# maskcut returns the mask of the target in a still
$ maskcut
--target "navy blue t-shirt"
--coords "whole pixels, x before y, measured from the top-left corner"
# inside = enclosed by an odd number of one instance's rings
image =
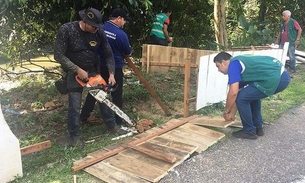
[[[127,34],[119,27],[111,21],[110,21],[105,22],[105,23],[102,28],[103,28],[109,43],[112,49],[114,55],[115,65],[116,68],[119,69],[123,68],[124,64],[124,56],[126,55],[130,55],[132,51]],[[106,63],[104,59],[102,54],[103,50],[99,49],[98,50],[98,54],[100,55],[101,65],[102,66],[106,66]]]

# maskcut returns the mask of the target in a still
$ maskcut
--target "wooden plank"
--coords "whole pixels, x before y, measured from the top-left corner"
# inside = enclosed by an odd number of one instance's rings
[[[149,148],[145,147],[130,145],[126,146],[142,153],[157,159],[170,163],[174,163],[177,159],[175,156],[168,154],[162,152],[162,153],[159,152]]]
[[[118,153],[121,155],[127,156],[142,161],[146,162],[152,166],[154,166],[160,169],[167,171],[171,170],[172,168],[178,164],[178,163],[173,164],[171,163],[166,162],[152,157],[142,153],[134,150],[132,149],[128,149]]]
[[[113,166],[108,163],[102,162],[100,162],[96,164],[86,168],[85,171],[106,182],[113,183],[138,183],[147,183],[150,181],[147,181],[138,177],[135,175],[120,169]]]
[[[21,155],[24,155],[39,151],[43,150],[44,149],[50,148],[51,146],[51,141],[49,140],[47,141],[46,141],[35,144],[29,146],[23,147],[20,149],[21,153]]]
[[[225,135],[224,133],[213,130],[203,127],[191,124],[186,124],[184,125],[179,127],[178,130],[182,130],[190,133],[194,133],[199,135],[204,136],[213,140],[215,140],[217,141],[225,137]]]
[[[197,115],[196,115],[185,118],[184,118],[180,120],[176,123],[166,128],[160,129],[160,130],[156,132],[143,137],[135,140],[127,144],[134,145],[136,145],[148,140],[157,136],[165,133],[180,126],[197,117]],[[126,147],[119,147],[110,151],[99,155],[93,159],[89,160],[87,160],[79,164],[75,164],[72,166],[72,170],[75,171],[85,168],[91,165],[101,161],[110,157],[126,149]]]
[[[185,63],[175,63],[159,62],[150,62],[150,66],[160,66],[175,67],[184,67],[185,65]],[[198,64],[190,64],[190,67],[193,68],[198,68]]]
[[[225,128],[229,126],[235,122],[233,121],[225,121],[223,118],[217,117],[202,116],[197,118],[196,118],[190,121],[189,123],[198,125],[207,126],[218,127]]]
[[[160,169],[146,162],[119,154],[116,155],[105,160],[103,161],[110,164],[112,164],[111,165],[128,172],[138,176],[139,177],[152,182],[157,182],[167,174],[167,171],[163,170]]]
[[[175,157],[176,157],[177,161],[180,161],[185,159],[189,157],[190,154],[189,153],[184,151],[180,151],[180,150],[168,147],[159,145],[154,143],[148,142],[146,142],[138,146],[153,150],[154,151],[166,154],[171,155]]]
[[[208,147],[207,145],[202,143],[201,141],[199,142],[192,139],[186,138],[180,135],[180,134],[171,133],[167,133],[162,135],[159,137],[165,138],[176,141],[187,144],[193,145],[199,147],[196,150],[196,152],[201,153],[199,152],[205,151]]]
[[[144,85],[151,95],[153,97],[163,110],[167,116],[170,116],[171,114],[167,107],[166,106],[162,101],[161,99],[154,90],[146,79],[141,73],[136,66],[135,66],[130,58],[131,57],[125,57],[126,62],[127,60],[128,65],[135,73],[139,78],[141,82]]]
[[[186,138],[196,142],[204,144],[208,146],[210,146],[216,143],[217,141],[217,139],[212,139],[212,138],[197,134],[198,133],[194,133],[190,131],[187,131],[183,129],[177,129],[173,130],[167,133],[174,134],[178,134],[184,138]]]
[[[163,146],[167,146],[173,148],[183,151],[188,152],[190,154],[191,154],[199,147],[194,145],[184,143],[179,141],[175,141],[174,139],[170,139],[159,136],[147,141],[150,142],[155,143]]]

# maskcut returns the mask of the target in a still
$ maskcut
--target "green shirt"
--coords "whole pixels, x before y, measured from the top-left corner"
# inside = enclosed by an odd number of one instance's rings
[[[276,90],[280,81],[281,74],[282,64],[280,61],[275,58],[268,56],[243,55],[241,56],[237,56],[232,58],[231,61],[235,60],[239,60],[241,64],[243,69],[241,75],[242,83],[244,84],[253,83],[258,89],[264,93],[269,96],[273,94]]]
[[[167,15],[163,13],[158,13],[160,14],[157,14],[153,22],[150,34],[150,36],[154,35],[159,38],[164,39],[166,39],[165,34],[164,36],[163,28],[165,20],[169,17]]]

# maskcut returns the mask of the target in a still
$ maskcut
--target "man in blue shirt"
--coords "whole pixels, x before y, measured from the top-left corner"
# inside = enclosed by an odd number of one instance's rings
[[[120,8],[115,8],[117,9],[112,10],[109,21],[105,22],[104,26],[102,27],[105,33],[114,55],[115,63],[115,71],[114,76],[116,81],[117,87],[115,91],[111,93],[112,97],[112,102],[122,109],[123,106],[122,98],[123,88],[123,67],[125,63],[124,57],[129,57],[131,55],[132,51],[127,34],[124,32],[123,27],[127,21],[131,21],[124,10]],[[81,116],[81,121],[86,121],[90,114],[94,110],[95,99],[89,94],[88,94],[84,105],[82,109]],[[101,49],[96,50],[100,56],[101,66],[101,75],[108,83],[108,78],[109,72],[107,67],[107,63],[103,56],[103,50]],[[116,115],[116,123],[121,126],[122,123],[122,119]]]
[[[224,119],[227,121],[235,120],[236,111],[238,110],[242,123],[243,129],[239,131],[233,132],[233,136],[237,138],[255,139],[259,136],[264,136],[262,116],[261,115],[261,99],[262,99],[282,91],[287,87],[290,82],[290,76],[289,74],[279,60],[269,56],[243,55],[233,57],[229,54],[225,52],[221,52],[214,57],[214,62],[219,71],[220,72],[228,76],[229,91],[228,91],[225,108],[223,114]]]

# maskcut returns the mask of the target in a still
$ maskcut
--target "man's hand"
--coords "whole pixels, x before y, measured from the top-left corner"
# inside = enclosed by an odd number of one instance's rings
[[[111,84],[112,86],[116,84],[115,77],[114,79],[114,74],[112,73],[109,74],[108,84]]]
[[[79,67],[76,71],[77,75],[77,77],[83,81],[84,81],[84,82],[89,80],[88,75],[88,73],[82,69],[80,68]]]
[[[226,122],[227,121],[234,121],[235,119],[236,114],[235,113],[233,114],[232,112],[228,113],[225,113],[224,111],[223,116]]]

